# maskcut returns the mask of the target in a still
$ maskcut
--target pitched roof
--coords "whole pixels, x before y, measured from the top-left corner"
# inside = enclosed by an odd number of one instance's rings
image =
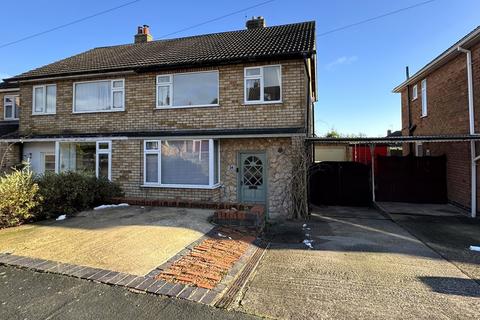
[[[480,41],[480,26],[478,26],[447,49],[435,58],[413,75],[393,89],[393,93],[399,93],[408,85],[418,81],[422,77],[423,77],[432,71],[443,65],[455,57],[456,55],[461,54],[458,50],[458,48],[469,48]]]
[[[52,77],[68,76],[85,73],[98,73],[115,71],[156,69],[204,65],[208,65],[275,58],[287,58],[300,57],[304,54],[313,54],[315,49],[315,21],[305,22],[285,25],[226,32],[134,44],[130,44],[107,47],[99,47],[18,75],[7,80],[12,81]]]
[[[3,121],[1,122],[0,123],[0,139],[5,139],[16,134],[19,126],[18,121]]]
[[[0,90],[5,91],[10,90],[14,90],[19,88],[19,85],[16,83],[14,83],[0,82]]]

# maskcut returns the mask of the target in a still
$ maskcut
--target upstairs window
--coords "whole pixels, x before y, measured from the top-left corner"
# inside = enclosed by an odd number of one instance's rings
[[[78,82],[74,84],[73,112],[77,113],[102,112],[123,111],[124,109],[124,79],[117,79],[115,80],[94,81],[82,82]]]
[[[4,97],[4,120],[18,120],[19,118],[19,96],[17,95],[14,96],[8,95]]]
[[[418,89],[417,85],[414,85],[412,89],[412,100],[416,100],[418,97]]]
[[[199,107],[218,106],[219,100],[219,75],[217,71],[209,71],[207,72],[200,72],[184,73],[169,75],[161,75],[157,76],[157,96],[156,107],[160,108],[177,107],[175,108],[190,107]]]
[[[50,114],[56,114],[56,85],[42,85],[40,86],[33,86],[33,115]]]
[[[274,66],[253,67],[245,68],[244,73],[245,103],[276,103],[281,102],[282,98],[281,92],[282,92],[281,65],[276,65]]]
[[[427,103],[427,82],[425,78],[421,83],[421,94],[422,104],[421,115],[422,117],[426,117],[428,112]]]

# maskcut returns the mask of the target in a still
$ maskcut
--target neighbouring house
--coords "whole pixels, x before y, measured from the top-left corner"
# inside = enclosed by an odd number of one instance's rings
[[[305,138],[313,134],[313,104],[316,99],[316,71],[315,22],[307,22],[267,27],[262,16],[247,21],[247,28],[243,30],[164,40],[154,41],[147,26],[139,27],[132,44],[96,48],[7,79],[7,83],[18,86],[17,94],[22,107],[19,111],[19,128],[16,136],[3,139],[3,143],[15,143],[24,161],[28,161],[35,172],[89,171],[118,183],[129,198],[162,199],[177,199],[191,201],[256,203],[265,204],[270,218],[281,218],[289,214],[292,162],[303,147]]]
[[[402,132],[404,136],[435,136],[437,140],[443,136],[472,136],[477,135],[479,126],[480,88],[480,26],[461,39],[393,90],[397,93],[401,93],[402,117]],[[449,201],[462,207],[471,210],[473,217],[477,210],[478,192],[476,160],[477,154],[475,140],[470,142],[438,143],[419,142],[404,146],[404,154],[413,154],[417,156],[431,156],[446,155],[447,161],[447,191]]]
[[[12,83],[0,82],[0,140],[16,134],[18,129],[19,123],[20,104],[19,101],[19,88],[18,84]],[[0,143],[0,172],[4,171],[8,171],[19,162],[20,154],[19,145],[12,143]]]

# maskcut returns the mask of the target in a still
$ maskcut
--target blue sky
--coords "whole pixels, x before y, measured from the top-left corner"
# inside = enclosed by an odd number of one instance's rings
[[[333,128],[344,134],[363,133],[372,136],[385,135],[387,129],[400,130],[400,96],[391,92],[392,88],[405,79],[405,66],[409,65],[412,74],[479,24],[480,0],[437,0],[428,4],[365,24],[323,36],[317,37],[319,90],[319,100],[315,107],[317,135],[321,135]],[[92,19],[22,42],[0,49],[0,79],[22,72],[98,46],[106,46],[132,42],[137,25],[149,24],[153,35],[156,39],[173,32],[264,1],[260,0],[228,1],[166,1],[142,0],[131,5]],[[416,4],[424,0],[399,0],[395,1],[379,0],[277,0],[273,2],[172,36],[177,37],[230,30],[243,29],[246,18],[256,14],[264,16],[268,26],[312,20],[317,21],[317,34],[404,7]],[[69,22],[124,3],[129,0],[80,1],[48,0],[29,1],[6,1],[1,5],[3,14],[0,23],[0,45]]]

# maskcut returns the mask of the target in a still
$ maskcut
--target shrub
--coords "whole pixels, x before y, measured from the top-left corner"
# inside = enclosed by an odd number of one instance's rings
[[[0,227],[8,227],[17,225],[33,217],[41,202],[42,198],[39,192],[39,186],[35,183],[32,172],[27,167],[21,170],[15,170],[8,174],[7,174],[0,178]]]
[[[37,179],[43,199],[41,214],[37,215],[37,219],[44,219],[56,217],[62,214],[72,215],[77,212],[88,209],[100,204],[108,202],[114,197],[118,197],[123,195],[119,186],[106,179],[98,179],[94,176],[90,174],[78,172],[66,172],[61,174],[48,173],[38,177]]]

